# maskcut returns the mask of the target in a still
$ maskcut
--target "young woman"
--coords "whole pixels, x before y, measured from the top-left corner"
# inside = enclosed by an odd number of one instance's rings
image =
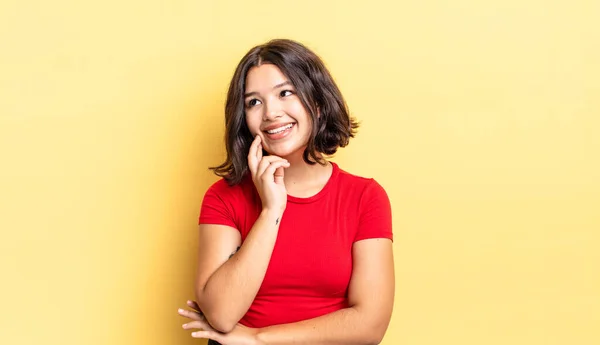
[[[225,108],[227,159],[213,170],[223,178],[211,186],[204,196],[199,221],[199,251],[196,292],[197,302],[188,301],[189,309],[179,309],[179,314],[192,320],[182,326],[193,331],[192,337],[211,339],[209,344],[237,345],[338,344],[378,344],[384,336],[391,316],[394,293],[391,208],[386,192],[375,180],[352,175],[325,158],[348,144],[358,125],[349,115],[341,93],[320,58],[300,43],[280,39],[252,48],[239,63],[230,85]]]

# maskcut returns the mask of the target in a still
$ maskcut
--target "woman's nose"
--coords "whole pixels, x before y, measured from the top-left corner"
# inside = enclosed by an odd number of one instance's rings
[[[283,112],[280,104],[276,101],[270,101],[272,102],[267,102],[263,108],[264,110],[263,116],[263,120],[273,120],[278,118],[282,116]]]

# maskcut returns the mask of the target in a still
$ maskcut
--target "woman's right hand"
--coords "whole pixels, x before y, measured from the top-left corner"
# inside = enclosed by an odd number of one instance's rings
[[[252,143],[250,147],[248,158],[248,163],[254,184],[260,196],[263,210],[272,210],[278,212],[283,212],[287,203],[287,193],[284,182],[284,168],[291,166],[288,161],[280,157],[271,155],[269,156],[263,156],[262,151],[261,137],[257,135]]]

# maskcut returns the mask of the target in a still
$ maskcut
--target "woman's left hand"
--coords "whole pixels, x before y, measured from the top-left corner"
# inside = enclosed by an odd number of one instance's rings
[[[187,304],[192,310],[179,309],[178,313],[182,316],[193,320],[183,325],[183,329],[198,330],[192,333],[192,337],[197,338],[202,338],[211,339],[223,345],[265,345],[257,339],[257,330],[238,324],[234,328],[230,333],[222,333],[213,329],[201,313],[197,304],[192,301],[188,301]]]

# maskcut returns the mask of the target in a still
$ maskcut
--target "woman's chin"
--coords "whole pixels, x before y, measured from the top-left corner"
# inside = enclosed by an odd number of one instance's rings
[[[268,154],[288,159],[294,157],[299,156],[301,157],[304,151],[304,148],[293,150],[294,149],[284,148],[274,148],[267,150]]]
[[[272,152],[268,152],[269,155],[276,156],[283,158],[286,158],[291,156],[291,153],[288,151],[278,151],[276,150]]]

